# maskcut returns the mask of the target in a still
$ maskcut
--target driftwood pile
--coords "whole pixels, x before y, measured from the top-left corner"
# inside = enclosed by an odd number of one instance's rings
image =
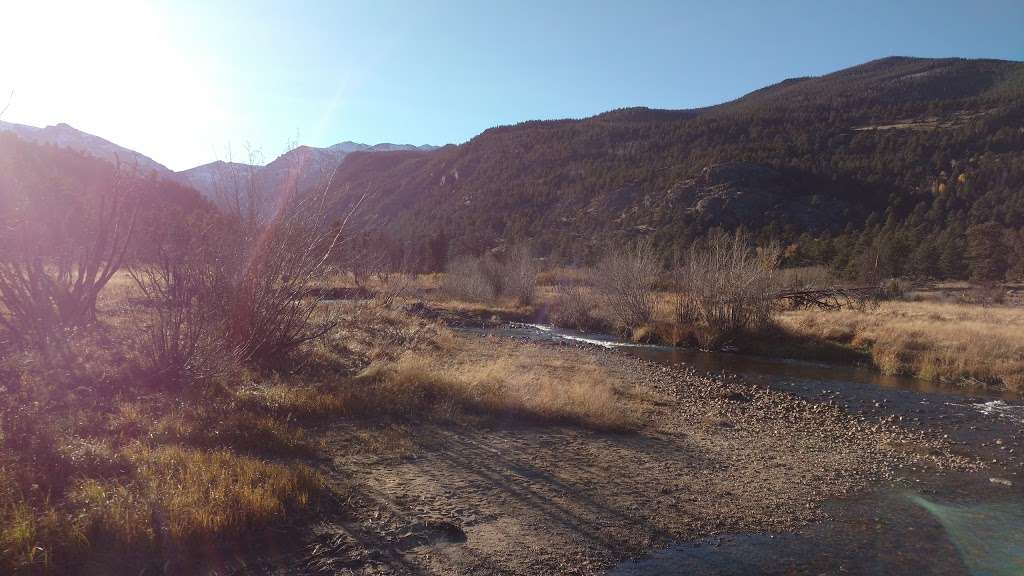
[[[798,290],[783,291],[775,294],[775,301],[785,301],[793,308],[816,308],[824,310],[837,310],[854,305],[865,300],[877,297],[879,289],[876,285],[867,287],[833,287],[820,289]]]

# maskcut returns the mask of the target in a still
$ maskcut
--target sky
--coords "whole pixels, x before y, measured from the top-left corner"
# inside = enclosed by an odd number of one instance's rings
[[[461,143],[490,127],[534,119],[583,117],[620,107],[692,108],[723,102],[785,78],[822,74],[884,56],[977,57],[1024,60],[1024,0],[924,1],[750,1],[710,2],[635,0],[388,0],[284,1],[94,0],[86,1],[0,0],[0,110],[11,100],[2,120],[40,126],[62,122],[136,150],[177,171],[218,159],[247,160],[247,150],[259,150],[268,161],[294,143],[324,147],[342,141],[429,144]]]

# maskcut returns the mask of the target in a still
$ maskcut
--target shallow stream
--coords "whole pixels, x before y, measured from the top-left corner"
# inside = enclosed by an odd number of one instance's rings
[[[773,534],[759,533],[722,534],[690,542],[680,542],[617,566],[610,573],[620,575],[683,574],[706,575],[785,574],[868,574],[921,576],[927,574],[985,576],[1024,575],[1024,403],[1006,394],[976,391],[909,378],[882,375],[867,368],[640,345],[607,336],[568,331],[544,325],[513,323],[497,327],[459,329],[466,332],[519,339],[609,348],[664,364],[685,364],[701,372],[739,374],[749,382],[819,401],[832,401],[868,419],[894,417],[906,425],[950,437],[957,452],[983,459],[990,465],[980,472],[908,473],[893,487],[882,488],[854,497],[825,504],[829,519],[790,533]]]

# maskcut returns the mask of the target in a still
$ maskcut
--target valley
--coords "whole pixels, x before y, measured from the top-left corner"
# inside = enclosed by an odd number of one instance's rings
[[[528,121],[490,128],[460,144],[294,146],[270,162],[257,152],[176,172],[142,154],[62,124],[42,128],[0,122],[0,572],[14,574],[483,574],[935,574],[968,576],[1020,574],[1024,491],[1024,63],[1010,60],[888,57],[819,76],[788,79],[721,104],[685,110],[623,108],[583,118]]]

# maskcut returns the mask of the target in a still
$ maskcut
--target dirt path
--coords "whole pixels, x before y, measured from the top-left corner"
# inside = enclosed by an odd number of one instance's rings
[[[903,472],[916,469],[969,468],[977,464],[950,454],[947,446],[891,424],[862,421],[830,403],[811,403],[789,394],[757,388],[733,379],[712,378],[603,351],[570,351],[551,346],[545,354],[581,354],[636,390],[630,398],[646,423],[639,432],[605,433],[567,426],[526,425],[509,421],[466,426],[408,422],[382,431],[344,422],[325,427],[321,438],[332,458],[325,470],[346,512],[324,513],[300,567],[295,563],[285,572],[379,574],[595,574],[668,542],[728,532],[789,530],[822,517],[821,504],[879,482],[893,482]]]

